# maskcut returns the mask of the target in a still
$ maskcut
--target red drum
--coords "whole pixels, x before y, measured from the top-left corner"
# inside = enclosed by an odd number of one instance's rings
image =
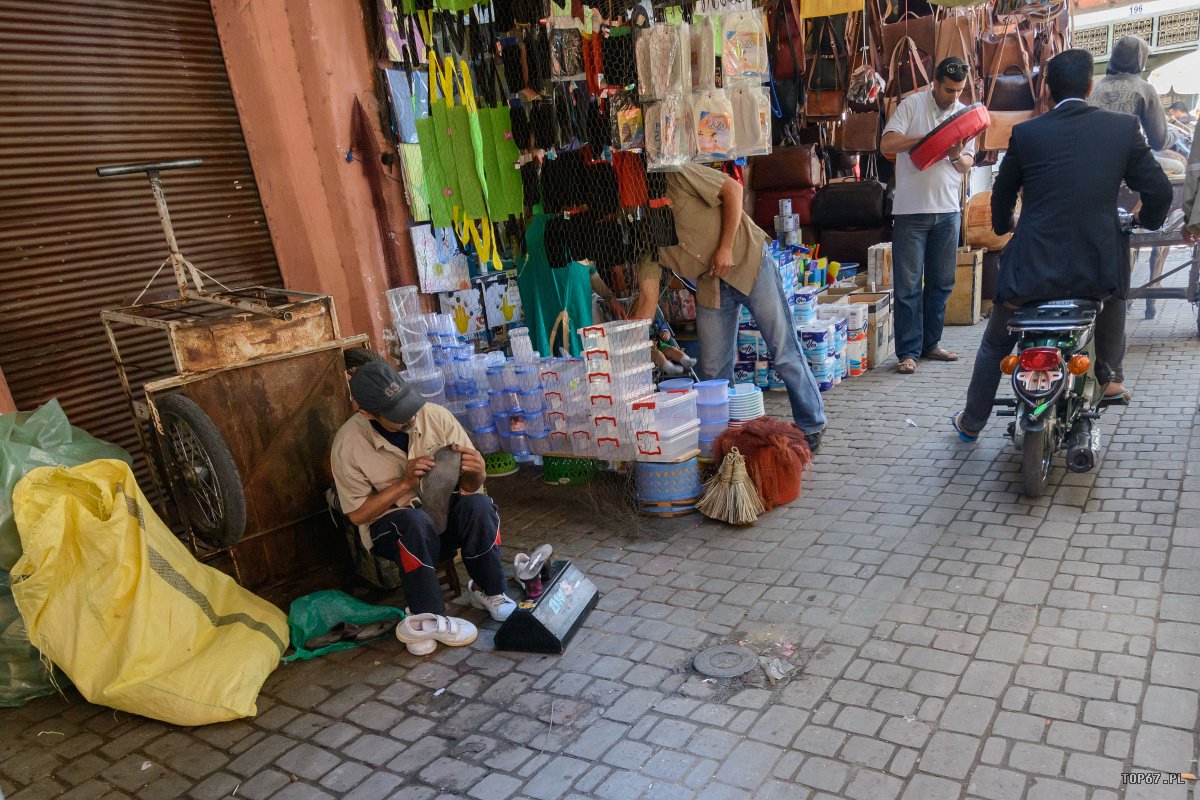
[[[959,142],[973,138],[985,130],[991,121],[988,112],[983,103],[973,103],[951,116],[931,131],[908,152],[917,170],[923,170],[943,158],[950,149]]]

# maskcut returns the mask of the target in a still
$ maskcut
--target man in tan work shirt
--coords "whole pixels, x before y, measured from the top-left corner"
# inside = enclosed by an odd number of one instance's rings
[[[505,593],[506,581],[500,556],[499,513],[492,499],[481,493],[486,475],[485,463],[454,416],[444,407],[428,403],[386,363],[370,362],[357,369],[350,381],[350,392],[359,409],[336,433],[330,459],[342,510],[359,529],[365,545],[377,555],[398,563],[410,613],[397,630],[397,636],[414,655],[431,653],[438,642],[454,646],[469,644],[476,636],[475,628],[468,621],[447,616],[435,565],[460,551],[471,580],[468,584],[469,600],[502,622],[517,606]],[[448,513],[438,521],[417,502],[424,477],[434,468],[437,451],[450,447],[462,459],[457,488],[449,498]]]
[[[814,452],[818,449],[826,421],[818,385],[801,352],[782,281],[766,246],[770,237],[743,212],[742,185],[717,170],[699,165],[686,165],[682,170],[666,174],[667,192],[673,211],[678,245],[659,249],[658,263],[646,259],[639,266],[639,296],[632,310],[633,317],[653,318],[657,305],[664,267],[695,288],[697,303],[697,329],[701,351],[697,369],[702,379],[732,379],[740,308],[748,307],[775,362],[775,369],[787,388],[793,417]]]

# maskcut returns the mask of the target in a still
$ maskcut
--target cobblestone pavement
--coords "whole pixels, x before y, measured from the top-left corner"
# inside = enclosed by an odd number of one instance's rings
[[[257,719],[185,730],[90,706],[73,694],[0,713],[0,786],[9,798],[328,798],[430,800],[437,798],[583,798],[683,800],[1028,798],[1032,800],[1195,799],[1191,786],[1122,785],[1122,772],[1196,772],[1197,688],[1200,684],[1200,457],[1194,453],[1200,360],[1192,308],[1173,300],[1160,304],[1160,319],[1143,322],[1141,304],[1132,316],[1128,377],[1138,393],[1131,408],[1104,415],[1105,459],[1092,475],[1069,475],[1058,465],[1052,495],[1032,502],[1019,495],[1018,462],[997,424],[973,447],[957,442],[945,420],[963,401],[971,363],[923,364],[912,378],[883,369],[838,387],[828,397],[832,428],[800,500],[741,530],[688,519],[640,523],[591,491],[496,481],[510,553],[548,539],[595,579],[604,597],[563,657],[494,653],[490,621],[474,646],[413,659],[394,640],[277,669],[265,686]],[[743,642],[804,668],[773,687],[758,670],[740,682],[706,681],[690,668],[695,652],[716,642]],[[969,354],[983,329],[949,330],[946,344]]]

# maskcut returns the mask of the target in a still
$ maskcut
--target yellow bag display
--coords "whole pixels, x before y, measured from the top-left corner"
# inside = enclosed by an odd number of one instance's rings
[[[34,647],[62,669],[89,702],[180,725],[200,725],[256,715],[256,696],[288,645],[287,617],[278,608],[237,585],[230,577],[200,563],[156,515],[138,487],[130,467],[121,461],[101,459],[74,468],[44,467],[32,470],[15,486],[12,505],[24,553],[11,570],[12,591]]]

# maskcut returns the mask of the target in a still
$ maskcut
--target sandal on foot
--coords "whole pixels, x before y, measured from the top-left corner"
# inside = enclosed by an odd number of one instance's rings
[[[917,363],[915,358],[907,357],[900,360],[896,371],[901,374],[914,374],[917,368]]]
[[[972,433],[968,431],[962,426],[961,419],[964,412],[960,412],[950,418],[951,424],[958,433],[960,440],[967,443],[973,443],[977,441],[979,436],[979,431]]]
[[[960,360],[958,354],[948,350],[938,345],[923,356],[930,360],[949,362]]]

